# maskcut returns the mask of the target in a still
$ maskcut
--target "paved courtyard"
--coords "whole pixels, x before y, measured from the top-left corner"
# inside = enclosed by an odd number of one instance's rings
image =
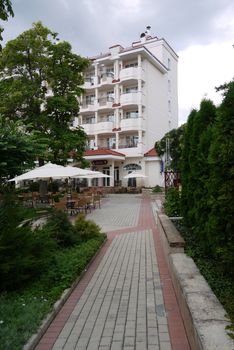
[[[102,206],[102,210],[98,210],[98,209],[87,215],[87,217],[95,221],[101,228],[105,232],[113,231],[122,229],[130,227],[136,227],[138,223],[139,216],[141,203],[141,195],[121,194],[109,194],[108,197],[103,200]]]
[[[101,209],[97,209],[87,216],[92,219],[109,235],[107,242],[61,310],[37,346],[37,350],[61,349],[68,350],[76,349],[83,350],[190,350],[170,278],[155,227],[155,223],[152,213],[150,199],[141,195],[110,195],[103,200]]]

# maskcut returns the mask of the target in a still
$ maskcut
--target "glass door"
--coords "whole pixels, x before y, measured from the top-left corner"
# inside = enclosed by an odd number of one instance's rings
[[[110,186],[110,178],[103,178],[103,186],[105,187]],[[108,167],[104,168],[103,169],[103,174],[108,175],[110,175],[110,168]]]

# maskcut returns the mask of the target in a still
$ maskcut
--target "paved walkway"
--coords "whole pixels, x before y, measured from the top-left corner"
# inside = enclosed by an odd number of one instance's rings
[[[102,208],[92,212],[88,217],[93,219],[108,235],[108,240],[47,331],[35,349],[39,350],[59,349],[70,350],[74,349],[83,350],[175,350],[190,350],[176,299],[152,213],[150,200],[148,196],[119,194],[121,195],[111,195],[103,201]]]

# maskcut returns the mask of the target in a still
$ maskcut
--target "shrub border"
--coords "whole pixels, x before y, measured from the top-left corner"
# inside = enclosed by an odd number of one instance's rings
[[[62,308],[65,303],[68,299],[80,281],[86,272],[108,240],[108,238],[106,238],[102,243],[94,255],[84,269],[72,284],[70,288],[65,289],[61,296],[59,300],[58,300],[54,303],[52,311],[45,317],[38,329],[37,333],[32,335],[25,345],[24,344],[23,350],[33,350],[39,342],[47,330],[54,319]]]
[[[218,349],[222,343],[222,350],[233,350],[233,340],[227,335],[226,326],[231,324],[226,317],[226,313],[223,307],[216,297],[194,262],[192,258],[188,257],[184,252],[184,248],[179,245],[177,249],[170,244],[170,238],[178,239],[178,232],[176,228],[169,234],[166,233],[168,226],[171,230],[174,225],[168,217],[160,213],[152,201],[152,208],[156,224],[159,230],[164,251],[174,287],[189,341],[192,350],[209,350]],[[192,280],[196,281],[196,291],[194,292],[188,284]],[[198,297],[195,296],[199,293]]]

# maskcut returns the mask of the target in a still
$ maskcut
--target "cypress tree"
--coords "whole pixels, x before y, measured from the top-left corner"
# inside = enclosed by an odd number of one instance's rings
[[[208,162],[208,157],[211,140],[212,127],[216,116],[216,108],[211,100],[203,100],[201,103],[199,112],[198,113],[194,125],[194,131],[196,138],[192,141],[195,141],[194,147],[193,168],[192,167],[193,175],[193,202],[194,207],[192,212],[194,216],[193,219],[195,224],[195,228],[194,232],[199,238],[202,242],[203,246],[206,248],[207,243],[205,227],[205,224],[210,211],[210,206],[208,198],[208,182],[210,174],[210,168]]]
[[[197,112],[196,110],[192,110],[188,118],[188,122],[184,131],[183,140],[182,160],[181,165],[181,180],[182,184],[181,203],[181,210],[186,224],[190,226],[190,222],[188,213],[190,212],[193,206],[192,197],[192,192],[190,191],[191,173],[191,166],[190,162],[191,156],[191,136],[193,132],[193,127],[194,119],[196,116]]]
[[[208,181],[210,212],[206,225],[207,239],[211,249],[211,253],[219,260],[226,271],[234,273],[234,257],[233,253],[234,243],[234,226],[233,222],[234,212],[233,208],[234,182],[234,126],[234,80],[227,85],[227,89],[224,94],[224,99],[218,111],[212,134],[212,143],[209,154],[210,177]]]

